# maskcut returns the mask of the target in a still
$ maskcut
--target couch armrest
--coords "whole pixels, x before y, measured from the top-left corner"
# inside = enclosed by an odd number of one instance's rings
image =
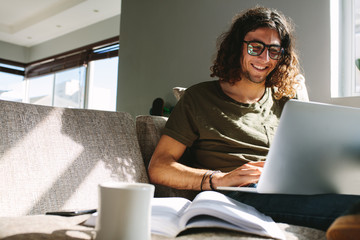
[[[160,138],[164,127],[168,118],[167,117],[146,115],[141,115],[136,117],[136,127],[137,135],[141,152],[143,157],[144,163],[146,168],[148,167],[150,160]],[[156,197],[184,197],[192,200],[198,192],[197,191],[183,190],[174,189],[169,187],[158,185],[156,185],[155,194]]]
[[[167,117],[157,116],[145,115],[141,115],[136,117],[136,128],[137,136],[141,152],[146,168],[147,168],[153,153],[162,134],[162,131],[165,125],[168,118]]]

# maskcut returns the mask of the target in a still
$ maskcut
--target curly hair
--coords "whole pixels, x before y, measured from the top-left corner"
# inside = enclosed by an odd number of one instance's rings
[[[211,68],[211,77],[218,77],[220,81],[225,81],[231,84],[241,80],[240,76],[242,72],[241,60],[244,45],[242,42],[248,32],[253,31],[259,28],[264,27],[275,29],[279,34],[281,41],[281,45],[284,49],[284,53],[282,57],[278,62],[276,67],[267,77],[265,83],[266,87],[272,87],[276,90],[273,96],[277,99],[284,97],[293,98],[296,94],[296,89],[297,83],[296,76],[300,74],[300,68],[297,54],[294,48],[293,26],[290,20],[286,18],[283,14],[276,10],[263,7],[256,7],[236,16],[229,31],[222,34],[218,40],[218,49],[216,57]]]

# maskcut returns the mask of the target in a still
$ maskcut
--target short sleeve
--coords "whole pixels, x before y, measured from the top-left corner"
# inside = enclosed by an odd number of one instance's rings
[[[193,142],[199,137],[199,132],[196,123],[196,113],[193,108],[191,104],[193,100],[191,95],[192,94],[188,91],[192,89],[187,89],[172,111],[166,124],[163,133],[164,134],[171,137],[189,147],[193,144]]]

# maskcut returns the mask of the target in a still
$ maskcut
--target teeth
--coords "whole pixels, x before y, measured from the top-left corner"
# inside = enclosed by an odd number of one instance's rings
[[[260,70],[264,70],[266,68],[258,65],[253,65],[254,67]]]

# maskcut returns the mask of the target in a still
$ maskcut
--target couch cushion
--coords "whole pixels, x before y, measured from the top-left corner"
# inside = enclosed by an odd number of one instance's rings
[[[41,216],[11,217],[0,217],[0,239],[13,240],[54,239],[58,240],[62,239],[67,240],[94,239],[96,235],[94,228],[82,226],[81,223],[85,221],[90,215],[85,215],[70,218],[54,216]],[[242,240],[249,239],[253,240],[270,239],[267,238],[249,234],[221,229],[205,229],[196,229],[190,230],[175,238],[161,236],[159,235],[152,235],[152,240],[168,240],[172,239],[183,240],[201,240],[205,239],[218,240]],[[279,228],[283,231],[287,240],[297,240],[301,239],[306,240],[326,240],[325,232],[319,230],[291,225],[278,223]]]
[[[168,118],[160,116],[141,115],[136,117],[136,127],[137,135],[142,155],[143,159],[145,163],[145,167],[147,167],[150,161],[152,155],[162,134],[162,130],[164,127]]]
[[[43,215],[32,215],[34,216],[12,217],[0,217],[0,239],[13,240],[46,240],[44,239],[58,240],[62,239],[66,240],[94,239],[95,235],[95,231],[94,228],[81,225],[90,215],[84,215],[72,217],[49,216]]]
[[[107,181],[148,182],[147,176],[137,140],[134,119],[127,113],[112,112],[77,109],[67,109],[4,101],[0,101],[0,204],[1,208],[0,216],[13,216],[37,214],[64,209],[80,209],[97,208],[98,193],[98,184]]]
[[[174,87],[173,89],[173,93],[177,101],[179,101],[183,94],[185,93],[186,89],[187,88],[181,87]]]

